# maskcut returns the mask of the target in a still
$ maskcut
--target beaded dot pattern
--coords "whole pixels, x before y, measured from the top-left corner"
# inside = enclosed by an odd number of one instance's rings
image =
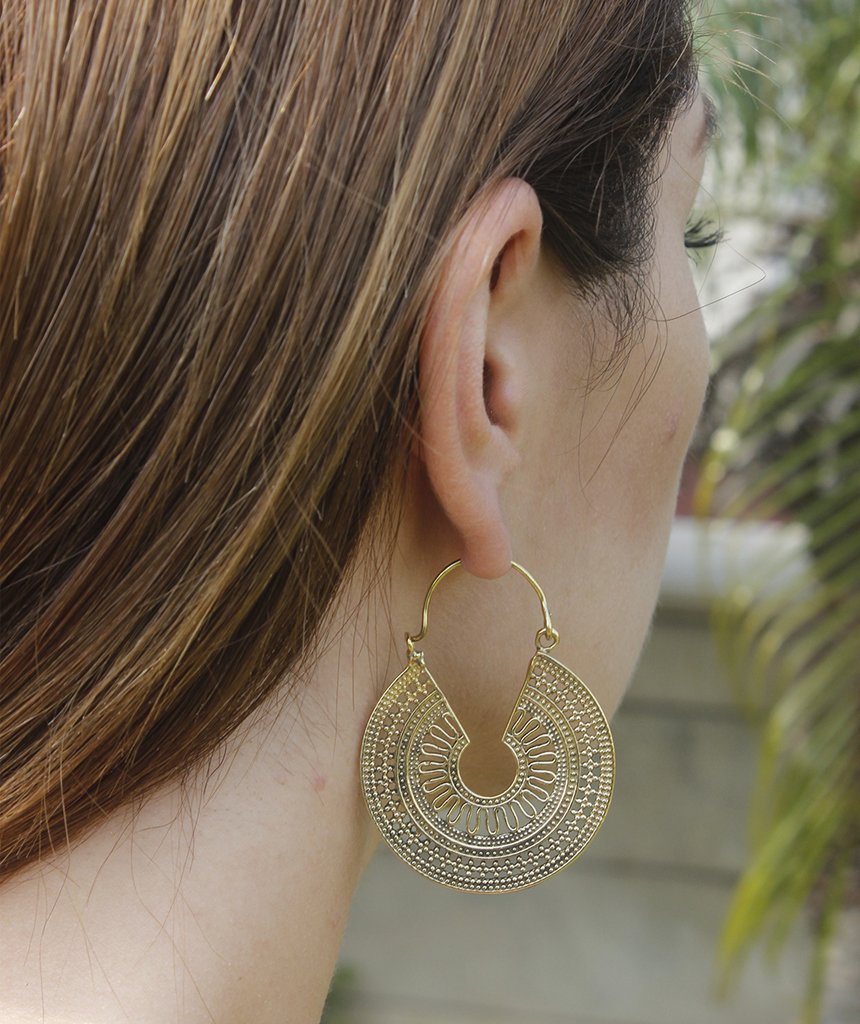
[[[540,649],[533,657],[503,739],[516,758],[516,777],[504,792],[490,797],[473,792],[459,776],[459,758],[470,740],[419,653],[382,694],[368,721],[361,746],[360,770],[363,793],[370,813],[387,844],[413,869],[442,885],[462,891],[507,892],[529,887],[569,865],[593,838],[608,812],[615,778],[615,750],[607,718],[587,686],[565,666]]]

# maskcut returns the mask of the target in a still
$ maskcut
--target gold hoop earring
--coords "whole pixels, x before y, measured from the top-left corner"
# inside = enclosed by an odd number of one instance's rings
[[[590,690],[572,671],[547,653],[559,642],[542,588],[521,564],[510,564],[530,582],[541,603],[545,623],[535,634],[535,652],[502,739],[518,762],[515,779],[505,791],[491,798],[472,791],[460,777],[459,760],[470,740],[415,645],[426,637],[430,599],[440,582],[462,563],[458,560],[445,567],[431,583],[424,601],[420,633],[406,636],[408,664],[380,696],[363,733],[360,756],[361,787],[371,817],[392,850],[414,870],[451,889],[473,892],[508,892],[530,887],[568,866],[594,837],[609,810],[615,777],[615,749],[607,718]]]

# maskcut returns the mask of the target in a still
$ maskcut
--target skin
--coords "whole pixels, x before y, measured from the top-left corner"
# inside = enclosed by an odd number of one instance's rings
[[[161,791],[138,811],[112,816],[76,847],[46,860],[0,887],[0,1015],[4,1021],[311,1023],[319,1020],[355,887],[379,840],[359,793],[358,756],[362,733],[376,699],[404,664],[403,632],[418,629],[425,590],[441,567],[459,556],[467,567],[448,578],[435,596],[424,651],[433,672],[473,740],[462,761],[466,781],[481,792],[499,792],[512,778],[513,758],[500,741],[541,624],[539,605],[527,583],[508,569],[512,556],[534,574],[546,593],[561,642],[553,652],[586,682],[611,717],[635,669],[652,620],[684,459],[708,384],[708,344],[682,236],[705,163],[697,144],[704,119],[700,97],[678,116],[662,156],[651,288],[660,302],[621,375],[586,393],[592,311],[573,299],[540,240],[541,213],[536,194],[523,180],[508,179],[465,215],[440,276],[421,350],[422,415],[392,567],[378,580],[358,573],[327,616],[325,646],[295,698],[242,726],[204,788]],[[612,330],[597,319],[597,351],[609,351]]]

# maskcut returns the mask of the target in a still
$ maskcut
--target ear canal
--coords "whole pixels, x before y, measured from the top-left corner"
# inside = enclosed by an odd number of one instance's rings
[[[505,249],[503,249],[496,258],[491,272],[490,283],[490,291],[494,290],[497,284],[501,268],[501,264]]]
[[[483,367],[483,399],[489,420],[494,424],[498,423],[499,419],[492,407],[490,400],[492,380],[493,373],[489,362],[485,361]]]

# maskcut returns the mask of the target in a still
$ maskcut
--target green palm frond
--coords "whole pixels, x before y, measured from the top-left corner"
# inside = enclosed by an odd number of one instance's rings
[[[724,190],[754,172],[767,186],[753,202],[762,233],[785,268],[784,278],[715,345],[716,376],[735,381],[735,395],[708,444],[696,498],[697,515],[800,524],[806,535],[806,562],[776,550],[745,570],[713,611],[713,626],[737,699],[760,736],[758,769],[750,815],[748,863],[733,896],[719,948],[725,990],[731,984],[751,946],[761,939],[775,959],[801,913],[811,907],[815,939],[803,1020],[818,1021],[825,975],[825,948],[849,892],[845,882],[860,860],[860,186],[860,39],[853,0],[794,0],[780,7],[780,20],[760,17],[723,0],[708,21],[722,52],[718,59],[705,62],[727,126],[738,123],[734,169],[721,165]],[[740,202],[728,215],[751,213]]]

